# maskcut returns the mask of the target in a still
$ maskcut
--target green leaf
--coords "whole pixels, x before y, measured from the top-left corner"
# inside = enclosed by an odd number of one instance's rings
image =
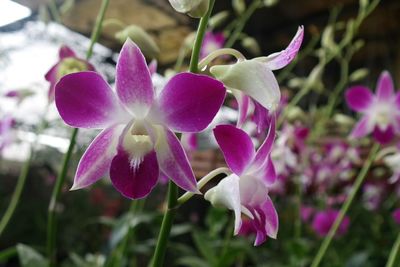
[[[209,241],[209,237],[205,233],[199,232],[195,231],[197,232],[193,232],[192,236],[197,248],[203,257],[204,258],[208,260],[206,261],[212,264],[210,265],[214,265],[217,261],[215,250],[211,245]]]
[[[30,247],[26,245],[22,244],[19,244],[16,246],[18,254],[21,267],[48,267],[49,265],[48,261],[39,253],[37,251]]]
[[[183,257],[177,261],[177,264],[181,266],[199,267],[209,267],[209,264],[205,261],[196,257]]]

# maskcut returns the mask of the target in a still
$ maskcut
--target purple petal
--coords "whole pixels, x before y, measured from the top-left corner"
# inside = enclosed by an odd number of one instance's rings
[[[257,126],[257,131],[258,133],[262,133],[265,132],[268,124],[268,117],[269,111],[260,104],[259,103],[254,101],[255,110],[254,111],[254,115],[253,119]]]
[[[389,72],[388,71],[384,71],[380,76],[377,85],[377,96],[379,100],[387,101],[393,98],[394,96],[394,86],[392,78]]]
[[[150,73],[144,57],[138,46],[129,39],[127,39],[121,50],[116,68],[116,88],[117,94],[122,103],[139,117],[144,117],[147,113],[148,109],[152,105],[154,97],[154,91]]]
[[[233,93],[238,103],[238,114],[239,112],[238,120],[236,126],[236,127],[241,128],[246,120],[249,108],[250,101],[250,97],[249,97],[242,92],[237,90],[232,90]]]
[[[274,116],[271,120],[268,133],[266,138],[263,143],[257,151],[253,164],[255,167],[259,167],[263,165],[268,159],[272,149],[273,144],[275,139],[276,131],[276,125],[275,118]]]
[[[157,139],[155,149],[160,168],[163,173],[172,180],[176,184],[183,189],[187,191],[198,193],[199,192],[194,174],[189,162],[186,154],[181,144],[175,134],[169,130],[158,127],[157,130]]]
[[[57,82],[57,76],[58,68],[60,63],[58,63],[52,67],[45,75],[45,79],[50,83],[50,87],[48,93],[48,98],[49,102],[52,102],[54,100],[55,90],[55,86]]]
[[[345,97],[348,105],[348,106],[355,111],[361,112],[367,110],[371,105],[373,101],[373,95],[369,89],[363,86],[355,86],[350,88],[346,91]]]
[[[55,97],[57,109],[65,122],[69,125],[74,127],[89,128],[106,128],[114,124],[126,121],[126,113],[121,107],[115,95],[105,80],[97,72],[77,72],[65,76],[56,84],[56,93]]]
[[[366,115],[361,118],[361,119],[355,126],[352,131],[350,135],[353,138],[360,138],[365,136],[372,132],[373,128],[371,125],[370,119],[369,116]]]
[[[240,176],[242,174],[252,161],[255,155],[255,151],[254,146],[251,139],[246,132],[231,125],[220,125],[214,128],[214,135],[224,155],[227,164],[232,171],[236,174]]]
[[[375,139],[377,141],[382,144],[386,144],[392,141],[395,135],[394,127],[391,125],[390,125],[384,130],[382,130],[378,127],[380,126],[375,126],[374,130],[373,131],[373,136]]]
[[[151,76],[154,75],[157,71],[158,64],[157,60],[153,59],[148,66],[149,71]]]
[[[62,45],[59,50],[59,58],[62,59],[68,57],[76,57],[76,55],[74,51],[69,47],[65,45]]]
[[[277,180],[277,176],[275,168],[272,160],[271,157],[268,157],[268,159],[264,165],[265,165],[262,170],[263,177],[265,182],[269,185],[273,185],[276,181]]]
[[[395,99],[395,103],[397,108],[400,109],[400,92],[398,92],[397,94],[396,92]]]
[[[303,26],[299,26],[296,34],[286,49],[280,52],[274,53],[270,55],[266,58],[266,64],[270,70],[277,70],[282,68],[289,64],[295,57],[297,54],[301,46],[303,40],[304,32],[304,28]]]
[[[160,112],[159,116],[173,131],[184,132],[197,132],[206,128],[211,122],[220,108],[225,98],[226,91],[222,83],[214,79],[207,76],[189,73],[181,73],[174,76],[167,84],[160,94],[159,103]]]
[[[252,212],[254,217],[253,225],[257,232],[256,239],[254,245],[257,246],[261,245],[265,241],[268,236],[272,238],[276,238],[279,226],[278,214],[275,209],[271,199],[267,196],[266,201],[259,207],[254,208]]]
[[[82,157],[79,163],[75,177],[73,186],[72,186],[71,190],[74,190],[86,187],[94,183],[104,176],[110,168],[112,159],[117,153],[117,146],[119,137],[123,129],[123,126],[114,126],[104,130],[94,139],[85,152]]]
[[[139,166],[131,166],[129,156],[124,150],[119,150],[118,154],[112,160],[110,171],[110,178],[115,188],[123,195],[128,198],[133,199],[143,198],[148,195],[155,186],[159,177],[159,167],[157,161],[156,153],[152,151],[145,156]]]

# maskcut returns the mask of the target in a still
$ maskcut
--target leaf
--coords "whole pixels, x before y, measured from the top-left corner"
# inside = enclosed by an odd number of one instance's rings
[[[205,260],[206,258],[208,262],[212,264],[210,265],[214,265],[217,261],[217,260],[214,248],[210,245],[209,238],[205,233],[199,232],[195,231],[197,232],[193,232],[192,236],[197,248]]]
[[[22,244],[19,244],[16,246],[18,254],[21,267],[48,267],[49,265],[48,261],[39,253],[37,251],[30,247],[26,245]]]

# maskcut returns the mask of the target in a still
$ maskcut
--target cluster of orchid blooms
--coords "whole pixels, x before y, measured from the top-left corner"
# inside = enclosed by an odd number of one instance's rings
[[[221,206],[233,211],[235,219],[234,234],[256,233],[255,245],[261,245],[267,237],[276,238],[278,230],[278,215],[270,196],[283,194],[297,176],[303,192],[323,194],[338,188],[335,195],[326,195],[326,210],[319,210],[305,203],[301,207],[301,217],[304,222],[308,222],[318,235],[323,236],[327,234],[339,212],[335,207],[344,202],[347,187],[361,161],[360,150],[341,140],[332,139],[317,148],[306,143],[310,129],[300,124],[284,123],[276,140],[276,120],[282,110],[280,89],[273,72],[284,67],[294,59],[303,41],[304,29],[300,27],[286,50],[263,57],[247,59],[237,50],[223,48],[225,39],[221,33],[207,32],[201,52],[200,74],[187,72],[178,73],[168,79],[162,89],[157,87],[154,80],[156,74],[154,65],[148,65],[139,47],[132,41],[128,39],[123,46],[116,66],[115,85],[111,86],[89,62],[80,58],[66,45],[59,50],[59,60],[44,77],[51,83],[48,96],[50,102],[54,101],[62,119],[71,127],[102,130],[87,148],[78,165],[72,189],[81,189],[91,185],[108,174],[113,185],[124,197],[138,199],[148,196],[160,179],[168,178],[185,191],[197,194],[201,193],[186,152],[178,136],[197,133],[207,128],[219,111],[229,93],[237,100],[238,116],[236,125],[218,125],[213,130],[214,136],[223,154],[229,170],[225,171],[226,177],[204,194],[204,198],[216,206]],[[379,78],[375,96],[367,87],[357,86],[349,88],[345,95],[349,108],[363,115],[351,133],[350,138],[360,138],[372,133],[376,141],[382,144],[389,144],[400,132],[400,93],[395,93],[393,82],[388,72],[383,72]],[[384,157],[384,162],[393,169],[393,177],[387,182],[400,187],[400,148],[394,148],[395,152]],[[363,190],[368,209],[376,209],[384,189],[374,184],[366,184]],[[10,132],[13,122],[11,117],[5,116],[0,123],[0,150],[10,142]],[[237,60],[226,64],[213,64],[214,58],[232,56]],[[351,220],[346,216],[339,228],[338,234],[345,234]],[[243,126],[250,120],[256,125],[256,130],[249,134]],[[176,6],[179,1],[169,1],[178,10],[187,13],[191,8]],[[393,213],[394,220],[400,224],[400,209]]]

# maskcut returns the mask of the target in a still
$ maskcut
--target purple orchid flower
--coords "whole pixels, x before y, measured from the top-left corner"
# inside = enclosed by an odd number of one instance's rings
[[[321,237],[322,237],[326,236],[334,223],[336,219],[339,214],[339,210],[329,209],[328,210],[317,212],[313,220],[312,225],[313,230]],[[348,216],[345,216],[339,227],[337,233],[336,231],[336,236],[340,236],[345,234],[347,231],[350,224],[350,220]]]
[[[203,130],[212,120],[223,103],[226,91],[222,83],[207,76],[189,73],[180,73],[171,78],[159,95],[155,95],[150,73],[144,57],[137,45],[128,39],[122,48],[116,67],[116,95],[102,77],[96,72],[80,72],[66,75],[57,83],[55,97],[56,105],[61,116],[68,125],[81,128],[97,128],[104,129],[92,142],[80,160],[72,189],[77,189],[89,186],[101,178],[108,170],[114,187],[127,198],[135,199],[147,196],[158,181],[160,173],[168,177],[184,190],[198,193],[196,181],[186,155],[178,139],[173,132],[197,132]]]
[[[207,32],[205,35],[202,46],[200,52],[200,57],[203,58],[210,54],[210,53],[219,49],[223,48],[226,40],[223,33],[221,32],[217,32],[215,33],[211,32]]]
[[[73,50],[67,46],[64,45],[59,48],[59,60],[45,75],[45,79],[50,82],[50,86],[48,94],[49,103],[50,102],[54,101],[55,90],[55,86],[62,76],[72,73],[82,71],[95,71],[94,66],[87,61],[83,59],[78,58]]]
[[[257,114],[256,121],[258,125],[266,119],[268,115],[268,111],[275,111],[279,106],[281,95],[278,83],[272,71],[280,69],[292,62],[299,50],[303,41],[304,29],[301,25],[297,30],[296,34],[286,49],[265,57],[260,57],[249,60],[239,60],[237,63],[229,65],[218,65],[210,67],[210,72],[219,80],[223,82],[228,89],[233,93],[238,102],[239,108],[239,116],[238,127],[241,127],[248,113],[250,107],[249,103],[254,102]],[[257,130],[261,131],[262,126]]]
[[[235,217],[235,224],[234,235],[238,234],[242,226],[241,212],[251,219],[252,226],[256,231],[256,237],[254,245],[257,246],[263,243],[267,237],[276,238],[278,229],[278,216],[271,199],[268,194],[268,189],[276,180],[275,170],[270,155],[271,150],[275,137],[275,121],[272,120],[267,138],[257,151],[255,149],[251,139],[246,132],[231,125],[219,125],[214,130],[214,134],[219,145],[223,153],[228,166],[232,173],[218,183],[219,184],[206,192],[205,199],[209,200],[213,205],[222,206],[234,211]]]
[[[395,135],[400,132],[400,93],[395,93],[392,79],[388,71],[384,71],[380,76],[377,85],[377,90],[376,95],[372,94],[369,88],[362,86],[355,86],[348,89],[346,93],[346,100],[350,108],[355,111],[359,112],[363,115],[359,122],[356,125],[351,133],[351,137],[356,138],[364,137],[372,132],[375,140],[382,144],[385,144],[391,141]]]

